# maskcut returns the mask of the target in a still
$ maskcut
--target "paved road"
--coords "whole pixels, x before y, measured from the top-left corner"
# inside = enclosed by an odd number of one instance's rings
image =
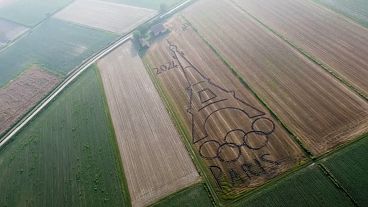
[[[132,32],[127,34],[118,40],[113,44],[109,46],[82,63],[79,67],[69,74],[67,78],[52,92],[25,117],[19,122],[6,134],[1,138],[0,143],[0,149],[11,140],[14,135],[15,135],[26,125],[51,102],[70,84],[86,70],[90,66],[98,60],[113,50],[132,38]],[[188,0],[168,11],[164,14],[160,15],[159,18],[163,18],[172,14],[189,4],[193,0]]]

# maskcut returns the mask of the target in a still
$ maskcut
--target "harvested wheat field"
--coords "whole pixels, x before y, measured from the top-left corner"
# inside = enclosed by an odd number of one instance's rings
[[[110,110],[115,131],[128,184],[133,206],[145,206],[154,202],[161,198],[193,184],[199,181],[199,176],[186,149],[167,112],[137,53],[130,42],[123,45],[98,62]]]
[[[64,20],[108,31],[121,34],[125,33],[129,31],[136,26],[142,23],[156,14],[157,12],[153,10],[109,2],[97,0],[78,0],[73,3],[55,15],[55,17]]]
[[[27,112],[33,107],[48,93],[60,82],[59,78],[52,74],[43,70],[36,66],[32,66],[32,67],[24,72],[19,77],[2,88],[0,88],[0,134],[1,134],[14,124]]]
[[[170,34],[152,45],[145,57],[155,81],[157,81],[172,104],[173,109],[179,118],[185,125],[186,130],[190,132],[189,141],[199,159],[204,162],[206,167],[205,171],[211,179],[212,184],[222,197],[236,196],[240,192],[248,191],[259,186],[280,174],[296,166],[305,158],[302,151],[279,123],[275,120],[250,91],[245,88],[223,63],[182,18],[178,17],[168,23]]]
[[[271,109],[288,128],[293,132],[314,155],[320,155],[347,141],[352,140],[368,131],[368,104],[361,98],[317,65],[310,61],[301,54],[265,28],[235,6],[227,1],[209,1],[203,0],[184,11],[185,16],[204,37],[232,66],[240,74],[242,78]]]
[[[368,98],[368,58],[368,29],[365,28],[311,1],[299,0],[235,0],[243,9],[300,48],[313,56],[329,67],[350,84],[361,92]]]

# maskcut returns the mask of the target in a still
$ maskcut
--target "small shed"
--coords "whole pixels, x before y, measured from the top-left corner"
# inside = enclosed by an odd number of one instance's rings
[[[167,30],[167,28],[161,23],[157,24],[156,24],[151,27],[151,33],[156,37],[166,32]]]

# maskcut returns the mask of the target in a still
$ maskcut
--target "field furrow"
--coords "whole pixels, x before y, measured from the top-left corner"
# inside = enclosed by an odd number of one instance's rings
[[[319,66],[312,62],[249,16],[233,4],[227,1],[208,1],[204,0],[197,3],[183,12],[185,16],[208,42],[232,66],[238,71],[242,78],[271,109],[290,130],[294,133],[313,154],[319,155],[330,150],[335,146],[340,145],[361,135],[368,131],[368,104],[364,100],[326,72]]]
[[[242,8],[297,46],[323,63],[354,87],[368,97],[368,81],[366,81],[368,74],[368,59],[366,58],[368,54],[368,29],[356,24],[349,20],[311,1],[299,0],[235,0]]]
[[[114,134],[97,68],[93,67],[87,70],[32,121],[26,126],[5,146],[0,149],[0,206],[51,206],[55,207],[76,206],[106,207],[117,206],[130,206],[129,194],[126,187]]]
[[[194,165],[159,96],[153,84],[148,75],[140,58],[131,43],[129,42],[118,48],[98,62],[115,130],[126,175],[133,206],[144,206],[199,181],[199,176]]]
[[[156,41],[147,52],[144,59],[153,74],[153,79],[158,82],[168,98],[179,121],[183,123],[186,131],[191,135],[187,139],[194,150],[195,154],[204,165],[204,170],[211,178],[210,182],[222,198],[228,198],[253,189],[296,166],[305,158],[302,151],[278,122],[272,117],[268,111],[256,98],[251,92],[245,88],[226,66],[187,23],[183,18],[177,17],[167,23],[170,33]]]

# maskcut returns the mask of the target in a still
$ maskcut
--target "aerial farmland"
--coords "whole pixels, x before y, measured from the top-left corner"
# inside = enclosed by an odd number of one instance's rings
[[[94,0],[0,0],[0,206],[13,207],[85,206],[128,207],[225,207],[264,206],[270,207],[319,206],[363,207],[368,205],[368,59],[368,2],[360,0]]]

